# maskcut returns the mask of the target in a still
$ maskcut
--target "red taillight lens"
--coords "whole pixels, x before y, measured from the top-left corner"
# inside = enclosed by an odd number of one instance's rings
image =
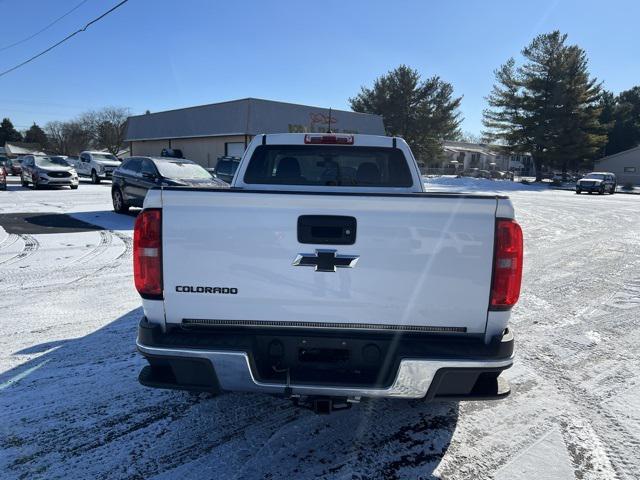
[[[351,145],[354,143],[354,139],[353,135],[347,135],[319,134],[315,135],[311,134],[307,134],[304,138],[304,144],[334,144]]]
[[[497,219],[495,247],[490,306],[490,310],[503,310],[511,308],[518,301],[521,285],[523,261],[523,237],[521,228],[515,220],[509,219]]]
[[[135,287],[143,298],[161,299],[163,287],[162,282],[161,227],[161,209],[149,209],[141,211],[136,220],[134,230],[134,239],[133,250]]]

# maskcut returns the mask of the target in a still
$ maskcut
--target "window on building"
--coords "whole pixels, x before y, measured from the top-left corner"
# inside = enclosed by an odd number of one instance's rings
[[[636,167],[624,167],[624,173],[636,173]]]

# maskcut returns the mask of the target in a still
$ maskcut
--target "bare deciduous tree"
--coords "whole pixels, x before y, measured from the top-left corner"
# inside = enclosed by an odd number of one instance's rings
[[[45,132],[49,140],[49,146],[52,151],[64,155],[68,155],[66,143],[66,138],[64,130],[64,123],[60,121],[53,121],[45,124]]]
[[[80,151],[88,149],[105,149],[116,156],[123,146],[126,127],[126,122],[129,115],[129,109],[121,107],[106,107],[99,110],[94,110],[83,113],[73,120],[64,122],[57,121],[49,123],[44,127],[50,140],[51,148],[58,153],[66,155],[77,155]]]
[[[50,149],[60,154],[67,155],[77,155],[83,150],[91,148],[92,144],[92,135],[91,131],[87,129],[85,124],[77,120],[62,122],[58,121],[54,122],[50,122],[44,127],[50,141]]]
[[[130,113],[129,109],[120,107],[107,107],[97,112],[96,140],[99,146],[107,150],[114,155],[117,155],[123,145],[126,131],[126,125],[127,119]]]

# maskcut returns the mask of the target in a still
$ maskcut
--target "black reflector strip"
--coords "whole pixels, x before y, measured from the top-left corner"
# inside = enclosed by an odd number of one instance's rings
[[[307,322],[265,321],[241,320],[194,319],[182,319],[182,325],[187,326],[226,326],[249,327],[286,327],[313,328],[354,330],[400,331],[413,332],[448,333],[466,333],[467,327],[428,326],[408,325],[370,324],[338,323]]]

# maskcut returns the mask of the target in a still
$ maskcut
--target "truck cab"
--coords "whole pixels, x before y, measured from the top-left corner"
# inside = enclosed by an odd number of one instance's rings
[[[97,184],[106,179],[111,179],[112,174],[115,169],[120,166],[120,162],[116,156],[107,152],[93,151],[82,151],[79,156],[79,160],[73,163],[79,176],[91,178],[92,183]]]
[[[154,387],[214,391],[249,391],[283,395],[296,399],[339,399],[350,402],[366,397],[493,399],[506,397],[510,387],[499,374],[512,365],[514,338],[508,326],[510,310],[518,301],[522,269],[522,233],[508,197],[488,194],[432,193],[426,191],[416,161],[402,138],[361,135],[321,134],[273,134],[257,136],[247,148],[229,189],[213,191],[195,188],[173,187],[150,190],[136,222],[134,244],[134,277],[146,313],[139,326],[137,348],[150,363],[140,373],[141,384]]]

